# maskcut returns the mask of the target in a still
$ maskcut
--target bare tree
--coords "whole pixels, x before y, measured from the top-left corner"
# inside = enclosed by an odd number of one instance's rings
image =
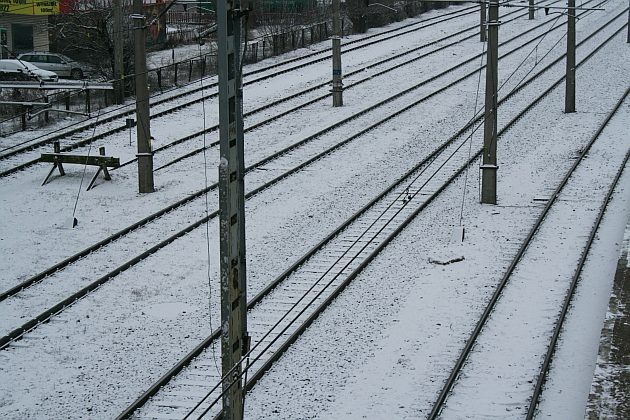
[[[254,2],[254,11],[251,24],[256,27],[260,34],[268,36],[290,31],[290,30],[302,25],[307,25],[323,21],[328,18],[329,14],[328,8],[324,5],[315,1],[305,0],[301,1],[289,0],[258,0]],[[330,0],[325,1],[330,7]]]
[[[74,3],[71,11],[52,17],[50,21],[53,47],[58,51],[67,54],[78,60],[91,64],[100,75],[108,79],[113,79],[114,55],[113,33],[118,30],[122,31],[123,36],[125,63],[131,63],[133,35],[129,19],[123,19],[123,28],[114,28],[112,11],[111,0],[89,0]],[[123,4],[129,7],[129,0],[124,0]],[[131,73],[125,70],[126,75]]]

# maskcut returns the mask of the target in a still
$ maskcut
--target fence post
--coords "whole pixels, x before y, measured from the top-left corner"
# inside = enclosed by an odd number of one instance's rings
[[[206,69],[206,63],[207,55],[204,55],[202,59],[201,68],[201,77],[202,79],[205,75]]]
[[[301,30],[301,45],[303,49],[305,46],[305,30],[303,27]]]
[[[278,55],[279,53],[278,51],[279,47],[278,36],[279,35],[275,34],[271,37],[273,37],[272,41],[273,43],[273,55]]]
[[[190,82],[192,78],[193,62],[193,60],[191,59],[189,60],[189,64],[188,81]]]
[[[174,85],[176,85],[177,87],[178,79],[178,62],[174,63]]]
[[[157,72],[157,76],[158,86],[161,92],[162,92],[162,75],[161,68],[158,68],[156,74]]]
[[[86,113],[89,114],[91,113],[91,102],[90,93],[89,89],[86,89],[86,97],[85,101]]]
[[[48,109],[49,100],[48,95],[46,92],[44,95],[44,101],[47,105],[46,104],[46,109]],[[46,110],[44,114],[44,118],[46,123],[49,123],[49,112]]]
[[[314,25],[310,27],[310,43],[312,44],[314,41]]]
[[[66,110],[70,110],[70,92],[67,92],[65,96],[65,108]]]
[[[25,131],[27,127],[26,124],[26,119],[27,107],[25,106],[21,106],[22,113],[21,111],[21,117],[22,131]]]
[[[291,39],[292,41],[291,46],[294,51],[295,47],[295,31],[291,30]]]

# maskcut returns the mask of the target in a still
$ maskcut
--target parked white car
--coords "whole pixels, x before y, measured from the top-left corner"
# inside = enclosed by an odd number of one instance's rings
[[[82,79],[86,72],[86,68],[78,62],[62,54],[47,52],[30,52],[21,54],[18,57],[19,60],[29,62],[42,69],[55,72],[61,77],[75,79],[75,80]]]
[[[58,82],[59,77],[56,73],[38,68],[38,67],[28,62],[14,59],[4,59],[0,61],[0,80],[34,80],[52,82]]]

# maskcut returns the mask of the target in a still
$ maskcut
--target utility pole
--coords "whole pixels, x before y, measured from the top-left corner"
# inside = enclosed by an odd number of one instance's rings
[[[243,104],[241,64],[241,16],[247,12],[242,10],[240,0],[217,0],[218,50],[220,163],[219,168],[220,249],[221,321],[222,386],[223,420],[242,420],[244,400],[241,359],[249,350],[249,338],[247,332],[247,316],[245,234],[244,163]]]
[[[124,100],[124,91],[123,44],[122,16],[123,0],[112,0],[112,9],[114,25],[113,26],[114,61],[114,102],[117,104],[123,104]]]
[[[480,41],[482,42],[486,42],[487,38],[486,33],[486,0],[482,0],[480,4]]]
[[[575,22],[575,0],[568,0],[568,8],[567,12],[568,18],[567,47],[566,73],[565,90],[565,113],[570,113],[575,112],[575,73],[576,45]]]
[[[342,76],[341,53],[341,47],[340,43],[341,39],[340,8],[340,0],[332,0],[333,14],[332,18],[333,22],[332,53],[332,63],[333,66],[332,70],[333,78],[332,83],[333,103],[333,107],[339,107],[343,105],[343,91]]]
[[[529,0],[529,20],[533,20],[534,18],[534,4],[535,6],[534,0]]]
[[[154,192],[153,169],[153,157],[151,141],[149,95],[148,93],[146,63],[146,18],[143,12],[143,0],[133,0],[134,42],[135,84],[136,88],[136,106],[138,167],[139,193],[149,193]]]
[[[485,204],[496,204],[497,164],[497,105],[498,73],[498,29],[500,24],[499,19],[499,0],[491,0],[489,4],[488,35],[487,61],[486,72],[486,89],[485,104],[484,127],[484,143],[482,168],[482,183],[481,202]]]

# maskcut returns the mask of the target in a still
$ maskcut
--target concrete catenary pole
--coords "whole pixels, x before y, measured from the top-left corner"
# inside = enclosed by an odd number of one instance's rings
[[[332,81],[333,103],[333,107],[338,107],[343,105],[343,92],[342,75],[341,52],[341,33],[340,0],[332,0],[333,14],[332,18],[333,22],[332,53],[333,54],[332,69],[333,78]]]
[[[486,42],[487,38],[486,25],[486,13],[487,15],[486,6],[486,0],[482,0],[480,4],[480,41],[482,42]]]
[[[529,20],[533,20],[534,18],[534,10],[535,12],[534,5],[535,5],[534,0],[529,0]]]
[[[133,0],[134,42],[135,83],[136,91],[137,146],[139,193],[149,193],[154,192],[153,167],[153,157],[151,141],[150,119],[149,96],[147,81],[146,60],[146,18],[143,12],[143,0]]]
[[[576,48],[575,19],[575,0],[568,0],[568,22],[567,45],[566,75],[565,92],[565,113],[570,113],[575,112],[575,91],[576,87],[575,72]]]
[[[482,183],[481,202],[487,204],[496,204],[497,164],[497,110],[498,68],[498,29],[500,24],[499,19],[499,5],[498,0],[491,0],[489,4],[488,37],[486,76],[485,112],[484,121],[484,143],[482,168]]]
[[[219,171],[220,248],[221,324],[221,344],[223,381],[222,386],[223,420],[241,420],[243,416],[243,404],[244,392],[243,388],[241,358],[249,349],[249,339],[247,333],[246,268],[245,241],[244,184],[244,163],[243,102],[241,64],[241,5],[240,0],[217,0],[218,50],[220,166]]]
[[[112,4],[113,22],[114,20],[113,31],[114,57],[114,102],[117,104],[123,104],[124,100],[124,82],[123,39],[122,17],[123,13],[123,4],[124,0],[113,0]]]

